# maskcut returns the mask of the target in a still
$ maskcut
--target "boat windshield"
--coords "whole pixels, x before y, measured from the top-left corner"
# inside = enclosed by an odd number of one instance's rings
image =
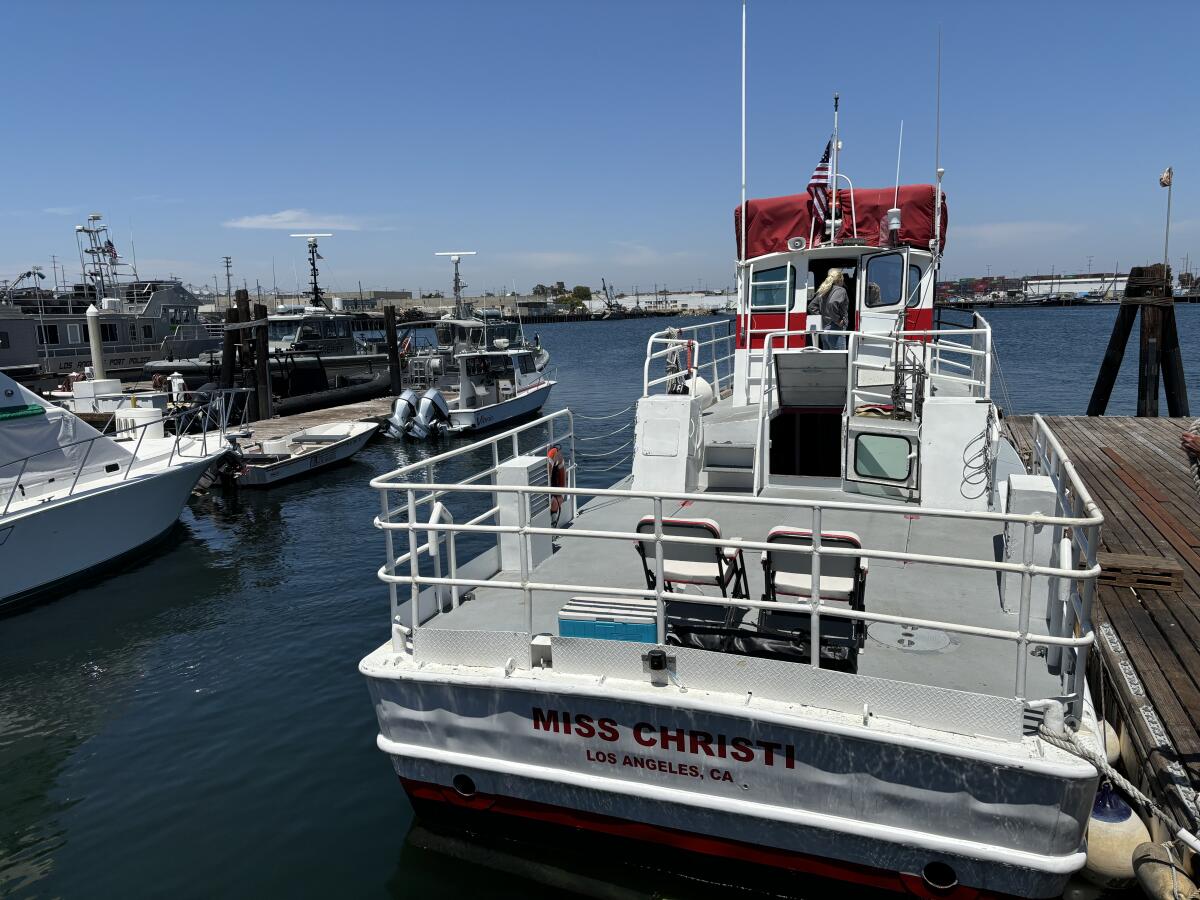
[[[268,321],[268,330],[269,340],[274,341],[293,340],[296,333],[298,323],[295,321]]]

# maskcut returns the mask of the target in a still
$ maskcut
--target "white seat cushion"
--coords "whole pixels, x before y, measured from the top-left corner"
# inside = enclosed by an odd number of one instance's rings
[[[812,579],[810,573],[802,572],[775,571],[776,592],[807,597],[812,596]],[[821,575],[821,595],[823,599],[849,600],[854,589],[855,582],[853,578],[828,575]]]
[[[669,582],[673,581],[691,583],[720,584],[720,568],[715,560],[711,561],[672,559],[664,559],[664,579]]]

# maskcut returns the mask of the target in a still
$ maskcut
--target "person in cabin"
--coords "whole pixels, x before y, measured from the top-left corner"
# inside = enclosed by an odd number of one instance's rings
[[[825,332],[846,331],[848,324],[848,295],[844,285],[844,276],[840,269],[832,267],[817,291],[807,310],[809,314],[819,314],[822,318],[822,327]],[[847,346],[846,335],[822,334],[820,338],[820,350],[845,350]]]

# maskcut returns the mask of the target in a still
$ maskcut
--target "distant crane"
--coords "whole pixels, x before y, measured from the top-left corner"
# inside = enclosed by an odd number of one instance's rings
[[[607,284],[606,280],[602,276],[602,290],[603,294],[602,301],[605,307],[604,318],[620,318],[624,316],[624,308],[615,297],[612,286]]]

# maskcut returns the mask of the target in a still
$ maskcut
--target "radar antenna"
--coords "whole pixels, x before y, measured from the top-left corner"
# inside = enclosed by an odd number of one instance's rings
[[[321,307],[328,308],[323,298],[323,292],[319,286],[317,260],[325,259],[318,253],[318,238],[331,237],[332,233],[315,233],[305,234],[290,234],[293,238],[306,238],[310,265],[311,290],[312,302],[313,307]]]
[[[434,254],[440,256],[449,256],[454,266],[453,293],[455,304],[455,317],[460,319],[469,318],[462,303],[462,289],[468,286],[460,277],[460,261],[463,256],[476,255],[476,251],[439,251]]]

